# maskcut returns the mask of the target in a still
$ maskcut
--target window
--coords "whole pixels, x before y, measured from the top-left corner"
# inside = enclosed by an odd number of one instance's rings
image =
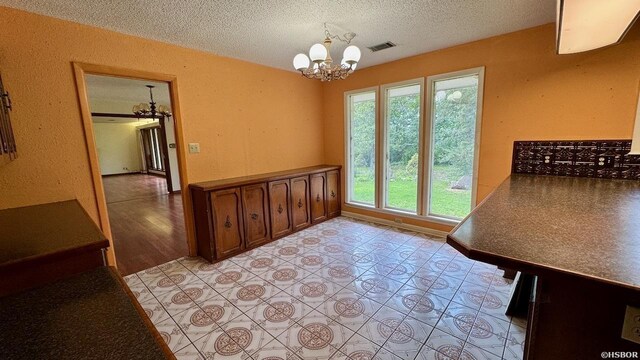
[[[478,118],[479,106],[479,83],[481,74],[477,69],[460,73],[440,75],[428,78],[430,110],[430,137],[429,161],[427,165],[429,190],[428,190],[427,215],[455,219],[461,219],[469,213],[474,205],[475,190],[474,185],[476,176],[475,172],[479,134],[479,122]]]
[[[418,209],[418,192],[420,135],[420,127],[422,115],[422,78],[416,83],[415,81],[396,84],[381,87],[384,98],[383,108],[384,130],[384,176],[383,199],[385,208],[417,213]]]
[[[458,72],[428,77],[424,87],[424,78],[381,86],[379,96],[377,87],[345,93],[346,137],[346,173],[347,203],[357,206],[365,206],[383,212],[400,213],[446,224],[454,224],[468,214],[475,203],[479,139],[484,68],[477,68]],[[381,109],[379,121],[377,117],[378,105]]]
[[[376,104],[377,90],[346,93],[347,125],[347,174],[348,180],[347,201],[353,203],[374,206],[376,194],[376,120],[377,108]]]
[[[165,172],[164,159],[161,148],[163,139],[159,126],[140,129],[142,140],[146,169],[150,171],[161,172]]]

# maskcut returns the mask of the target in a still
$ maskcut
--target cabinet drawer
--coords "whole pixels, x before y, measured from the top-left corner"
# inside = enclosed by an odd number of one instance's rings
[[[338,170],[327,171],[327,199],[328,217],[334,217],[340,215],[341,202],[340,191],[340,175]]]
[[[291,188],[292,194],[291,198],[293,231],[299,230],[311,224],[309,206],[309,176],[302,176],[291,179]]]
[[[217,259],[231,256],[240,252],[244,249],[244,241],[242,212],[241,199],[241,193],[239,188],[228,189],[211,192],[211,201],[213,221],[215,250]]]
[[[242,187],[242,202],[245,240],[247,248],[251,248],[270,241],[270,226],[267,220],[268,216],[268,196],[266,183],[259,183],[261,184],[250,185]]]
[[[310,175],[310,197],[311,217],[312,223],[316,223],[325,220],[327,216],[326,201],[326,173],[318,173]]]
[[[284,236],[292,232],[292,226],[290,214],[290,197],[291,193],[289,179],[285,180],[275,181],[269,183],[269,205],[271,220],[271,228],[272,238],[276,238]]]

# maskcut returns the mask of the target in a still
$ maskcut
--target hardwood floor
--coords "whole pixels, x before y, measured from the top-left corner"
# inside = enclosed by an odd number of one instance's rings
[[[134,175],[110,176],[103,178],[118,268],[122,275],[126,275],[188,255],[188,251],[184,221],[182,200],[180,194],[168,194],[165,179],[157,176],[140,174]]]

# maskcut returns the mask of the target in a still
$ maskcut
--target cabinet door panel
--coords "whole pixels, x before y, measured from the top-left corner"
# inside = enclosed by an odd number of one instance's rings
[[[327,171],[327,197],[328,217],[334,217],[340,215],[341,200],[340,193],[340,174],[338,170]]]
[[[215,191],[211,192],[211,204],[213,211],[213,222],[216,253],[218,259],[224,258],[240,252],[245,248],[244,243],[242,214],[241,195],[239,187],[230,189]]]
[[[269,204],[271,219],[271,228],[272,238],[276,238],[284,236],[292,232],[292,227],[290,213],[290,183],[288,179],[286,180],[275,181],[269,183]]]
[[[291,198],[293,231],[296,231],[310,225],[309,196],[309,176],[301,176],[303,177],[291,178],[291,190],[292,194]]]
[[[310,191],[311,199],[310,197],[312,223],[319,222],[325,220],[327,216],[326,201],[326,177],[325,173],[318,173],[310,175]]]
[[[267,220],[268,208],[268,201],[267,186],[265,182],[260,184],[250,185],[242,187],[242,197],[244,228],[246,244],[247,248],[258,246],[269,241],[270,237],[269,224]]]

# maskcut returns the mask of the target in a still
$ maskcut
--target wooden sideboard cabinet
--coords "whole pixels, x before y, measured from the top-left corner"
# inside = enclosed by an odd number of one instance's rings
[[[243,177],[196,183],[190,185],[195,225],[198,254],[212,262],[232,256],[303,229],[309,226],[340,215],[341,200],[340,195],[340,166],[321,165],[317,166]]]
[[[228,257],[240,253],[245,249],[244,232],[241,191],[238,187],[228,189],[213,191],[210,195],[210,200],[212,205],[214,237],[217,239],[215,249],[217,258]]]
[[[311,224],[309,205],[309,175],[298,177],[290,179],[292,192],[291,199],[292,197],[292,221],[293,231],[297,231],[303,229]]]
[[[310,175],[311,213],[311,220],[313,224],[326,220],[327,216],[326,191],[327,189],[326,184],[326,173],[319,173]]]
[[[291,198],[290,182],[289,178],[284,180],[281,180],[269,182],[269,198],[271,222],[272,234],[272,238],[278,238],[289,234],[292,232],[292,228],[290,212],[290,196]]]

